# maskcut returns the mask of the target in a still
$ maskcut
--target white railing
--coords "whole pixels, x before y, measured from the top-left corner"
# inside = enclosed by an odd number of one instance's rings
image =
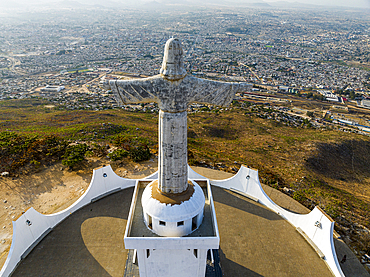
[[[93,171],[93,176],[89,186],[86,191],[76,202],[66,209],[57,213],[48,215],[44,215],[31,208],[24,213],[15,221],[13,221],[13,234],[11,246],[7,259],[0,272],[1,277],[9,276],[14,270],[20,261],[41,241],[43,237],[47,235],[55,226],[77,210],[102,197],[119,190],[135,186],[137,180],[125,179],[116,175],[110,166],[106,166]]]
[[[15,221],[13,221],[13,235],[11,247],[6,261],[0,272],[0,277],[8,276],[13,272],[20,261],[58,224],[70,215],[79,209],[98,199],[122,189],[134,187],[138,180],[122,178],[115,174],[110,166],[106,166],[93,171],[93,177],[87,190],[76,202],[66,209],[60,212],[54,214],[46,215],[41,214],[31,207]],[[288,211],[275,204],[262,189],[258,176],[258,171],[242,166],[238,173],[229,179],[221,180],[210,180],[212,185],[233,190],[245,195],[266,206],[281,216],[293,225],[306,239],[324,260],[334,275],[338,277],[344,277],[337,259],[333,241],[334,222],[320,209],[316,207],[313,211],[305,215],[295,214]],[[189,179],[208,180],[188,167]],[[148,179],[156,179],[159,174],[155,173],[145,178]]]
[[[340,267],[336,254],[333,241],[334,221],[322,211],[319,207],[315,207],[309,214],[297,214],[287,211],[276,204],[267,196],[260,183],[258,175],[258,171],[242,166],[236,175],[228,179],[222,180],[212,180],[210,181],[212,185],[217,186],[235,191],[252,199],[259,202],[278,214],[292,224],[311,245],[316,251],[320,257],[324,260],[334,276],[341,277],[345,276]],[[195,172],[188,175],[198,176]]]

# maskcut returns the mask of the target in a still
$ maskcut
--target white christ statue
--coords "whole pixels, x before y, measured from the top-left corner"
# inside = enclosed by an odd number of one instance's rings
[[[241,83],[216,81],[198,78],[188,75],[183,65],[183,52],[180,41],[175,38],[170,38],[165,45],[163,62],[159,75],[141,79],[125,80],[110,80],[104,82],[105,87],[109,88],[113,91],[117,101],[122,104],[156,102],[159,108],[159,150],[158,173],[158,188],[162,193],[169,194],[179,194],[187,190],[188,186],[187,163],[187,109],[188,105],[194,102],[222,106],[228,106],[236,93],[246,89],[251,84]]]

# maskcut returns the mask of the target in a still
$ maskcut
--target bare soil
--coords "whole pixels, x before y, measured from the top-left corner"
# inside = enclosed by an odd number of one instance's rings
[[[32,207],[39,212],[45,214],[51,214],[63,210],[72,204],[85,192],[89,185],[92,177],[93,169],[108,164],[108,160],[95,158],[87,161],[77,170],[71,171],[60,163],[46,167],[40,167],[37,172],[29,175],[21,175],[17,178],[7,177],[0,177],[0,268],[5,261],[10,248],[12,237],[12,221],[15,221],[23,212]],[[124,164],[120,163],[111,163],[112,167],[118,176],[137,179],[147,176],[153,173],[157,170],[157,160],[152,160],[140,163],[128,162]]]

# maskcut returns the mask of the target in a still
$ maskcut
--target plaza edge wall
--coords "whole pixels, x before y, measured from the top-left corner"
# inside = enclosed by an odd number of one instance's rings
[[[9,276],[13,272],[20,261],[58,224],[74,212],[96,200],[109,194],[125,188],[134,187],[137,181],[135,180],[122,178],[115,174],[110,166],[106,166],[98,169],[94,169],[92,179],[89,186],[86,191],[76,202],[66,209],[54,214],[44,215],[31,208],[24,213],[15,221],[13,221],[13,236],[10,250],[9,251],[8,256],[0,272],[1,277]]]
[[[211,180],[212,185],[233,190],[262,204],[278,214],[292,224],[311,245],[325,262],[335,277],[343,277],[345,276],[340,267],[335,251],[333,238],[334,226],[334,221],[323,212],[319,207],[315,207],[309,214],[296,214],[283,209],[272,201],[263,190],[258,177],[258,171],[242,166],[236,175],[228,179],[222,180]],[[190,174],[193,177],[200,174],[195,173]]]
[[[74,212],[92,202],[117,191],[125,188],[134,187],[138,180],[122,178],[115,174],[111,167],[107,166],[102,168],[94,169],[92,179],[88,188],[84,194],[73,204],[65,210],[54,214],[44,215],[31,208],[24,213],[15,221],[13,221],[13,235],[11,247],[6,261],[0,272],[0,277],[8,276],[13,272],[20,261],[58,224]],[[212,185],[237,191],[242,194],[266,206],[278,214],[289,222],[309,241],[316,251],[322,253],[322,257],[335,277],[345,277],[338,262],[334,246],[333,239],[334,223],[322,210],[317,207],[308,214],[304,215],[296,214],[288,211],[275,204],[262,189],[258,176],[258,171],[242,166],[236,175],[228,179],[222,180],[210,180]],[[188,167],[188,179],[208,180]],[[156,179],[158,175],[157,172],[144,179]]]

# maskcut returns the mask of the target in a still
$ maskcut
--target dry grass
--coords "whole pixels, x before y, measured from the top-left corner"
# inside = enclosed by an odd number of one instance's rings
[[[246,115],[244,110],[237,108],[219,113],[211,112],[191,113],[188,117],[188,137],[189,163],[232,172],[237,170],[242,164],[258,169],[262,182],[279,189],[287,187],[295,191],[291,196],[311,209],[317,204],[341,224],[337,228],[344,235],[348,235],[348,225],[356,222],[370,229],[370,142],[370,138],[362,135],[331,130],[320,130],[303,127],[293,127],[285,126],[275,121],[256,117],[253,113]],[[151,143],[153,153],[157,152],[157,113],[126,112],[122,110],[90,111],[61,111],[44,107],[49,103],[36,100],[0,101],[0,131],[8,130],[23,133],[54,134],[78,140],[110,142],[114,135],[124,130],[148,139]],[[369,249],[366,245],[356,244],[357,249]],[[351,237],[356,239],[357,232],[352,232]],[[309,103],[311,109],[313,104]]]

